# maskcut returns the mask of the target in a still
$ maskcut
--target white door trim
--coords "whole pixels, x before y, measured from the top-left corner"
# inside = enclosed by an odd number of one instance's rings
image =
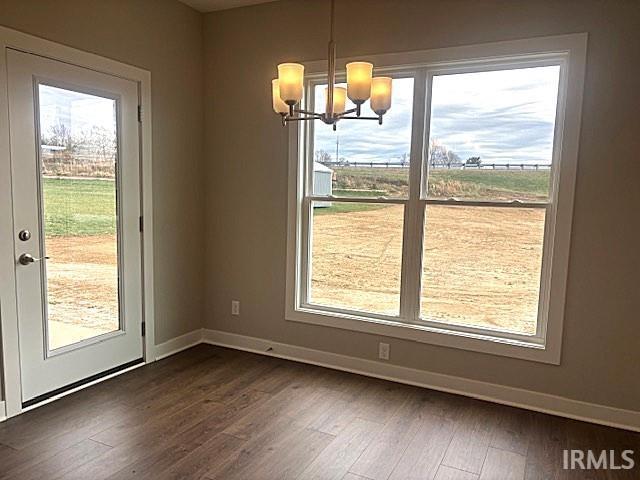
[[[7,48],[14,49],[135,81],[139,86],[139,101],[142,108],[142,121],[140,130],[141,168],[141,195],[144,232],[142,236],[143,316],[145,324],[144,351],[145,362],[155,361],[153,240],[151,107],[151,72],[142,69],[0,26],[0,232],[12,232],[10,241],[0,241],[0,323],[2,359],[3,397],[8,418],[22,413],[22,399],[16,297],[14,245],[15,232],[12,205],[7,78]]]

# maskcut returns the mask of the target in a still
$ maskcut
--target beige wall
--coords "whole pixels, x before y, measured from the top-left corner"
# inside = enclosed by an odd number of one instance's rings
[[[392,362],[400,365],[533,390],[627,409],[640,410],[640,347],[639,233],[640,180],[640,87],[640,7],[636,1],[536,1],[460,0],[438,1],[410,0],[339,0],[337,18],[337,37],[340,56],[383,53],[578,32],[590,33],[581,144],[578,172],[562,360],[560,367],[391,339]],[[325,59],[327,2],[316,0],[289,0],[210,14],[205,17],[207,197],[207,274],[205,314],[206,327],[375,360],[378,336],[284,321],[287,188],[287,134],[270,108],[270,84],[277,63],[287,60]],[[230,316],[230,299],[242,300],[242,316]]]
[[[200,327],[202,312],[202,287],[204,268],[192,255],[204,250],[204,240],[199,233],[203,216],[203,130],[202,15],[174,0],[0,0],[0,24],[15,29],[149,70],[152,76],[153,129],[153,172],[155,240],[155,278],[156,344]]]
[[[379,337],[284,321],[287,181],[286,133],[270,109],[270,82],[278,62],[290,59],[309,60],[325,58],[327,29],[325,0],[290,0],[203,16],[173,0],[0,0],[0,24],[147,69],[152,71],[156,297],[156,339],[158,343],[202,326],[375,360]],[[590,39],[567,302],[562,366],[551,366],[392,339],[392,363],[543,392],[640,411],[639,353],[640,295],[637,279],[640,268],[638,209],[640,202],[640,123],[638,119],[640,60],[640,8],[635,0],[600,1],[394,0],[339,0],[337,30],[340,56],[373,54],[575,32],[589,32]],[[242,316],[230,317],[230,299],[242,300]]]

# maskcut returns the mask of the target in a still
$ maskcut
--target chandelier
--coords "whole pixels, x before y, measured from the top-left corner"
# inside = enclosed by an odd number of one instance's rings
[[[304,85],[304,65],[296,63],[283,63],[278,65],[278,78],[272,81],[272,101],[274,111],[281,115],[283,127],[290,121],[320,120],[336,129],[336,125],[339,120],[377,120],[381,126],[383,119],[383,115],[391,108],[392,79],[388,77],[372,77],[373,64],[368,62],[351,62],[346,65],[347,88],[335,86],[336,72],[336,45],[334,41],[335,7],[335,0],[331,0],[330,27],[330,37],[328,45],[328,85],[325,89],[326,108],[322,114],[297,108],[303,97]],[[370,108],[377,116],[361,116],[361,106],[370,99]],[[346,110],[346,101],[347,96],[355,104],[355,108]]]

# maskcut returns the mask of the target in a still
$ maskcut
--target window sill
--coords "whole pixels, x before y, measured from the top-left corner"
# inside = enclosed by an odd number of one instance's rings
[[[396,321],[344,313],[331,312],[311,307],[303,307],[296,309],[288,309],[285,316],[286,320],[341,329],[435,345],[550,364],[560,365],[560,350],[558,345],[554,347],[536,342],[533,338],[531,342],[491,335],[490,333],[482,334],[463,332],[419,324],[412,324]]]

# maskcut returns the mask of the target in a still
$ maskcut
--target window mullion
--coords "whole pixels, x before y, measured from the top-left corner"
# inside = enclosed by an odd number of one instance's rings
[[[311,251],[313,227],[312,202],[309,197],[313,195],[314,126],[314,122],[304,122],[304,125],[291,126],[288,128],[300,128],[304,133],[303,138],[305,139],[299,143],[304,147],[302,163],[303,167],[302,178],[302,189],[303,193],[300,207],[301,211],[300,219],[302,227],[301,232],[301,244],[300,242],[301,255],[299,291],[300,296],[299,300],[302,305],[309,301],[309,294],[312,270],[311,257]],[[315,98],[313,92],[313,83],[307,83],[305,91],[305,108],[312,110],[314,109]]]
[[[414,89],[410,161],[409,190],[409,200],[405,208],[404,217],[402,267],[400,306],[400,318],[406,321],[413,322],[417,320],[419,313],[422,254],[421,256],[424,214],[424,202],[420,199],[421,195],[422,171],[423,167],[426,112],[427,80],[426,70],[422,69],[417,71],[414,80]]]

